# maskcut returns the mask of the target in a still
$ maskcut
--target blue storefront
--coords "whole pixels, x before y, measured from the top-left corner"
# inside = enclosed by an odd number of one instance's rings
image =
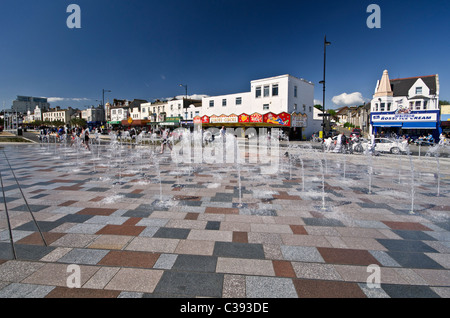
[[[440,110],[435,111],[414,111],[407,113],[403,113],[401,114],[394,112],[372,113],[370,118],[370,123],[373,128],[373,134],[376,136],[382,134],[387,134],[394,133],[400,136],[405,135],[411,137],[417,137],[432,134],[437,141],[441,132],[440,121]]]

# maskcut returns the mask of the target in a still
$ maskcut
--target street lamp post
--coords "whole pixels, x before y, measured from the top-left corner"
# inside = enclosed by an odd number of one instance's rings
[[[323,142],[325,139],[326,135],[326,131],[325,126],[326,128],[325,121],[325,116],[326,118],[325,112],[326,108],[325,105],[325,101],[326,83],[326,79],[325,81],[326,75],[326,47],[329,45],[331,45],[331,42],[328,42],[325,35],[324,42],[324,64],[323,77],[323,81],[322,81],[318,83],[323,84],[323,105],[322,109],[323,113],[323,124],[322,122],[323,127],[322,132],[323,130]]]
[[[184,87],[185,88],[185,92],[186,98],[185,96],[186,101],[187,102],[183,103],[183,107],[185,110],[185,118],[183,119],[187,120],[188,114],[187,108],[185,103],[187,103],[188,95],[188,87],[187,85],[179,84],[180,87]]]
[[[105,98],[105,92],[111,92],[111,90],[107,90],[103,89],[102,92],[102,105],[104,108],[105,104],[104,100]]]
[[[108,90],[102,89],[102,106],[104,110],[105,116],[105,121],[107,121],[108,117],[108,115],[106,109],[104,100],[105,98],[105,92],[111,92],[111,90]]]
[[[179,84],[180,87],[184,87],[185,89],[186,100],[188,97],[188,86],[187,85]]]

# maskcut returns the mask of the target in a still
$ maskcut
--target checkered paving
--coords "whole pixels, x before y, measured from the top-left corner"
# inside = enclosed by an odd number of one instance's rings
[[[413,158],[414,170],[405,156],[384,156],[372,158],[319,153],[298,149],[299,157],[281,155],[278,174],[262,175],[263,165],[244,163],[239,172],[233,164],[175,164],[168,153],[161,155],[151,153],[152,148],[126,147],[112,150],[107,147],[93,147],[92,152],[55,145],[0,146],[0,164],[6,200],[0,197],[0,297],[40,298],[65,297],[202,297],[225,298],[327,298],[344,297],[357,298],[450,297],[450,160],[441,158],[439,165],[439,179],[435,158]],[[67,284],[70,264],[79,265],[81,272],[81,288],[69,288]],[[374,264],[380,269],[380,284],[375,287],[368,283]],[[17,260],[13,256],[5,210],[5,202],[9,213]],[[27,207],[32,210],[46,241],[45,245]],[[5,159],[6,155],[20,184],[20,189]]]

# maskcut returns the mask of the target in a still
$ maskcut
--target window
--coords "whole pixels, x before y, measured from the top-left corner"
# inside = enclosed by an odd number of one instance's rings
[[[269,97],[270,95],[270,86],[264,86],[264,97]]]
[[[387,111],[391,111],[391,103],[388,103],[387,106]]]
[[[263,110],[269,110],[269,104],[264,104],[263,106]]]
[[[242,103],[242,97],[236,97],[236,105],[241,105]]]
[[[428,101],[424,101],[423,108],[425,110],[427,110]]]
[[[312,112],[312,106],[309,106],[309,112]]]
[[[416,110],[420,110],[421,108],[421,101],[416,101],[415,104],[415,108]]]
[[[297,86],[294,86],[294,97],[297,97],[298,90]]]
[[[410,102],[409,107],[412,111],[414,104],[414,102]]]
[[[375,105],[375,112],[377,112],[379,107],[379,105],[377,102]]]
[[[214,100],[210,100],[209,103],[209,107],[214,107]]]
[[[222,105],[223,107],[227,106],[227,100],[225,99],[222,100]]]
[[[193,117],[193,112],[191,110],[190,115],[191,120]]]
[[[385,111],[385,103],[381,103],[380,111]]]
[[[272,87],[272,96],[278,96],[278,84],[273,84]]]
[[[306,110],[306,106],[307,105],[303,104],[303,109],[304,113]]]
[[[259,86],[260,87],[256,87],[256,93],[255,97],[258,98],[262,97],[261,96],[261,87]]]
[[[298,110],[297,109],[297,104],[294,104],[294,111]]]
[[[421,95],[423,91],[422,87],[416,87],[416,95]]]

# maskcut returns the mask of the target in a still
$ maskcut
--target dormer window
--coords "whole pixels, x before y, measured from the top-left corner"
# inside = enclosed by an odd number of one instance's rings
[[[423,90],[422,87],[416,87],[416,95],[420,95],[423,94]]]

